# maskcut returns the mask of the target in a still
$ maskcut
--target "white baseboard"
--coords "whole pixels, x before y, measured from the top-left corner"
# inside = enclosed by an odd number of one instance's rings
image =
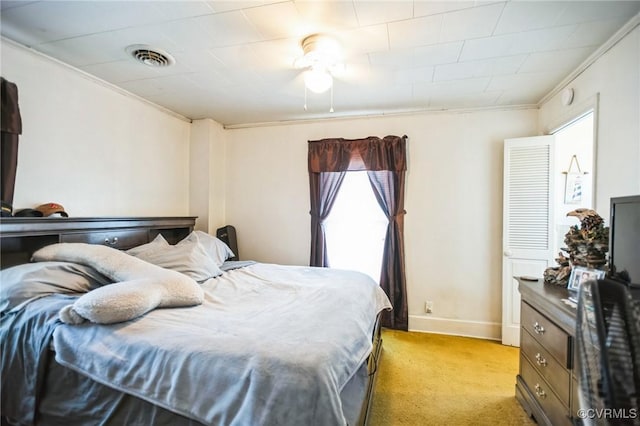
[[[412,331],[452,335],[478,338],[501,341],[502,324],[500,323],[473,321],[440,318],[429,316],[409,315],[409,330]]]
[[[520,327],[512,325],[510,326],[502,326],[502,333],[503,339],[502,337],[503,344],[518,347],[520,346]]]

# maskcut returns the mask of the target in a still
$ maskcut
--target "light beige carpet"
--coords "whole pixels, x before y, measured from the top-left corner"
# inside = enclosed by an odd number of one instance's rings
[[[423,333],[386,330],[383,331],[383,352],[379,368],[369,426],[462,425],[534,425],[515,398],[515,383],[518,370],[518,348],[504,346],[497,342],[479,339]]]

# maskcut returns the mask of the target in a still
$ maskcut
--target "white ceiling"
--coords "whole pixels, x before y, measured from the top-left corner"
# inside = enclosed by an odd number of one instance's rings
[[[225,125],[406,112],[424,110],[491,107],[536,104],[640,10],[640,1],[373,1],[348,0],[332,1],[72,1],[1,1],[1,35],[69,64],[191,119],[211,118]],[[320,95],[309,92],[305,112],[302,74],[292,64],[301,54],[300,40],[306,35],[325,32],[339,38],[345,51],[345,70],[335,77],[333,97],[335,113],[329,113],[330,92]],[[130,44],[149,44],[171,53],[177,64],[163,69],[148,67],[134,61],[124,50]]]

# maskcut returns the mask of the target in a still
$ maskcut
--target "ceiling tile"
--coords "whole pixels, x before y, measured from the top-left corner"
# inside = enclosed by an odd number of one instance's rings
[[[460,58],[461,61],[491,58],[495,57],[506,56],[549,50],[557,50],[566,46],[566,41],[576,30],[578,26],[572,25],[553,28],[549,28],[518,33],[514,33],[488,37],[465,41]]]
[[[407,21],[393,22],[388,24],[389,39],[391,48],[400,48],[413,47],[417,46],[435,44],[439,39],[442,27],[443,15],[435,15],[414,19]]]
[[[512,105],[535,104],[550,90],[554,87],[554,84],[548,84],[550,85],[540,86],[527,85],[503,91],[503,92],[499,97],[496,102],[501,105]]]
[[[546,88],[556,82],[553,80],[557,77],[556,73],[544,72],[538,73],[527,73],[493,76],[486,90],[501,90],[505,91],[518,89],[524,87],[537,87],[541,85]]]
[[[373,52],[368,55],[372,66],[377,66],[395,69],[400,68],[409,68],[413,67],[414,52],[414,48],[407,48],[403,49],[396,49],[391,51],[377,52]]]
[[[209,52],[205,50],[199,50],[195,51],[184,51],[173,54],[177,65],[184,68],[186,70],[192,72],[196,72],[204,70],[207,71],[220,69],[224,68],[224,64],[217,58]]]
[[[530,1],[512,1],[507,3],[496,28],[494,34],[504,34],[521,32],[550,27],[554,26],[560,15],[564,12],[565,8],[570,2],[564,1],[542,1],[538,2]]]
[[[505,6],[502,2],[448,13],[444,15],[440,40],[442,42],[454,41],[474,38],[485,37],[492,34],[500,16]]]
[[[125,50],[126,46],[119,43],[114,40],[114,33],[107,32],[83,37],[74,38],[47,43],[39,46],[39,50],[73,66],[83,66],[126,59],[128,56]]]
[[[205,26],[201,16],[174,21],[158,25],[146,26],[138,29],[145,32],[139,36],[143,40],[148,37],[155,39],[161,38],[171,43],[172,51],[190,51],[208,49],[217,46],[217,41],[215,37],[211,37],[211,34]],[[150,42],[144,42],[148,44],[153,44]]]
[[[249,21],[257,31],[261,34],[263,39],[267,40],[277,38],[288,37],[294,35],[301,35],[299,25],[301,17],[295,5],[291,2],[281,3],[247,9],[243,12]]]
[[[456,96],[464,95],[466,96],[472,93],[483,93],[491,79],[487,77],[485,78],[477,78],[454,81],[427,83],[415,83],[413,86],[414,96],[426,97],[431,98],[435,96],[442,97],[446,97],[447,95]]]
[[[478,94],[470,93],[459,93],[454,95],[450,95],[439,93],[435,93],[430,96],[429,103],[429,108],[474,108],[492,106],[496,104],[502,92],[483,92]]]
[[[0,4],[0,10],[4,11],[11,8],[25,6],[32,3],[36,3],[36,1],[18,0],[3,0]]]
[[[596,47],[602,45],[610,36],[613,33],[626,22],[626,18],[614,18],[603,21],[595,21],[583,23],[578,25],[575,31],[560,44],[561,48],[572,48],[592,46]]]
[[[366,26],[409,19],[413,18],[413,1],[400,0],[394,1],[357,0],[353,0],[358,21],[360,26]]]
[[[542,72],[546,70],[559,70],[568,73],[585,59],[591,53],[591,49],[585,48],[578,48],[574,49],[546,52],[534,53],[529,55],[523,64],[519,72],[523,73],[536,72]]]
[[[516,56],[504,57],[475,61],[436,66],[434,74],[434,82],[465,79],[498,75],[515,74],[521,66],[527,56],[525,55],[518,55]]]
[[[249,45],[242,44],[233,46],[214,48],[208,51],[217,59],[224,64],[225,67],[232,68],[242,68],[253,69],[260,63],[253,48]]]
[[[432,82],[434,74],[435,67],[431,66],[424,67],[420,67],[408,69],[404,69],[396,70],[393,74],[391,81],[396,84],[404,83],[409,82],[419,83],[426,82]]]
[[[260,70],[286,70],[295,69],[294,62],[304,54],[297,38],[285,38],[287,39],[272,40],[250,44],[251,58],[248,63],[253,67]]]
[[[440,14],[445,12],[449,12],[457,10],[470,8],[475,5],[475,1],[466,1],[459,0],[455,1],[414,1],[414,17],[418,17],[430,15]]]
[[[251,8],[281,2],[281,0],[208,0],[207,2],[210,7],[216,12],[225,12]]]
[[[242,44],[255,42],[263,39],[259,32],[250,23],[242,12],[238,11],[233,11],[213,15],[209,15],[197,18],[194,18],[209,34],[207,38],[211,41],[214,47],[236,46]]]
[[[607,1],[603,2],[593,1],[578,1],[574,2],[567,2],[561,14],[559,14],[556,24],[559,25],[580,23],[606,19],[621,18],[625,21],[631,19],[634,15],[640,11],[640,2],[636,1]]]
[[[415,66],[422,66],[446,64],[456,62],[458,59],[463,46],[463,42],[453,42],[449,43],[442,43],[437,45],[417,47],[413,49],[414,53],[412,65]]]
[[[220,90],[235,84],[223,71],[217,70],[212,68],[208,70],[195,72],[185,75],[185,78],[191,81],[202,90]]]
[[[132,60],[127,59],[125,60],[98,64],[85,66],[79,68],[88,73],[113,83],[121,83],[127,81],[151,78],[159,76],[159,69],[143,65]]]
[[[336,37],[340,40],[347,58],[361,54],[385,51],[389,50],[389,41],[387,27],[386,25],[374,25],[370,26],[342,31],[335,33]]]
[[[358,27],[358,21],[353,3],[350,1],[296,1],[295,4],[302,18],[301,22],[297,23],[296,34],[299,36],[307,35],[319,32],[332,32],[354,28]]]

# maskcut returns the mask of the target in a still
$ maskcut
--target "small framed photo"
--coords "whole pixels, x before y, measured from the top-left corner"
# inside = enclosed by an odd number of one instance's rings
[[[566,175],[565,190],[565,204],[578,204],[582,201],[583,181],[583,173],[569,173]]]
[[[572,270],[569,280],[567,289],[577,291],[582,283],[586,281],[593,280],[601,279],[605,277],[605,271],[602,270],[592,269],[580,266],[575,266]]]

